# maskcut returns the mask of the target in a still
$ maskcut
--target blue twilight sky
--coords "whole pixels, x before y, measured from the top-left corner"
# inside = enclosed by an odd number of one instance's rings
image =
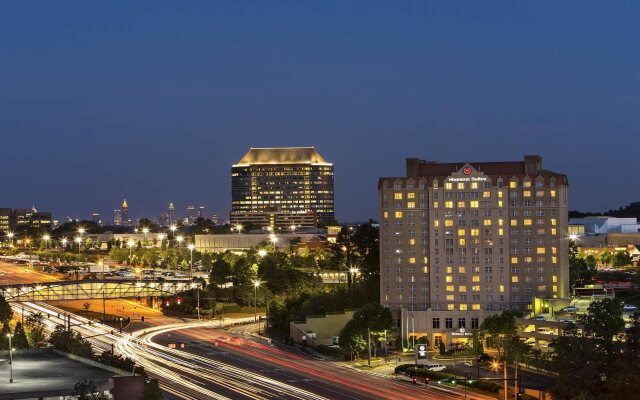
[[[37,206],[58,216],[88,217],[94,210],[111,219],[111,212],[126,196],[132,216],[157,215],[172,200],[181,214],[190,202],[226,216],[230,205],[230,167],[251,147],[315,145],[323,156],[335,164],[337,217],[341,220],[362,220],[377,216],[376,193],[377,177],[403,174],[406,156],[445,161],[520,160],[524,154],[542,154],[545,168],[568,174],[571,185],[570,209],[602,210],[640,200],[638,169],[640,106],[640,1],[345,1],[153,1],[5,1],[0,9],[0,207]]]

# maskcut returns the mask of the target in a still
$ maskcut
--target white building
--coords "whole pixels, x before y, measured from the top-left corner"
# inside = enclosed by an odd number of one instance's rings
[[[584,233],[587,235],[605,235],[609,233],[636,233],[640,231],[640,225],[638,223],[636,218],[620,218],[605,216],[592,216],[594,217],[576,218],[572,218],[568,221],[570,226],[584,226]]]

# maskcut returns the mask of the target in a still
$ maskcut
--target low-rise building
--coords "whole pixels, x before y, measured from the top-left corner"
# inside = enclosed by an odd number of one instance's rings
[[[237,252],[245,252],[253,248],[261,246],[268,248],[286,249],[303,244],[308,244],[312,242],[326,242],[326,235],[318,233],[287,233],[278,235],[268,234],[225,234],[195,235],[195,242],[196,250],[200,252],[217,253],[221,253],[226,251]]]

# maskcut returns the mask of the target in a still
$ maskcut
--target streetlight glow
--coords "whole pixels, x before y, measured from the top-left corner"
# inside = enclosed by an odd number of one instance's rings
[[[267,255],[267,251],[264,249],[260,249],[258,252],[258,254],[261,258]]]

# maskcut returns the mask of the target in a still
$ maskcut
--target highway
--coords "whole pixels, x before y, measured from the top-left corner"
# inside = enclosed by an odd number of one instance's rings
[[[116,353],[134,359],[151,377],[158,378],[161,387],[172,399],[296,399],[306,400],[341,399],[391,399],[396,400],[461,398],[456,394],[446,393],[422,386],[416,386],[348,368],[340,363],[318,360],[233,336],[219,327],[220,321],[191,322],[149,327],[137,331],[132,334],[121,333],[108,326],[77,316],[71,314],[69,318],[73,329],[89,339],[97,352],[114,348]],[[49,317],[44,319],[49,329],[54,329],[56,325],[65,323],[65,311],[44,303],[22,303],[26,315],[32,312],[41,312]],[[185,344],[185,348],[170,349],[168,343]],[[226,325],[254,318],[228,319]]]

